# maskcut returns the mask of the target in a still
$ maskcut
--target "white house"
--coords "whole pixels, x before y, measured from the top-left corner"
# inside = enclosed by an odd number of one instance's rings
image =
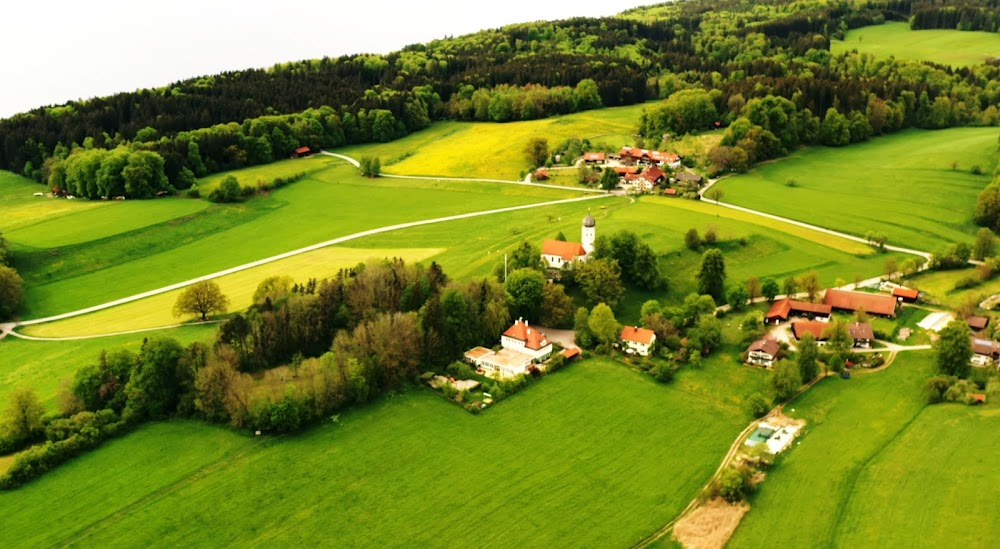
[[[767,367],[771,367],[778,356],[780,349],[780,345],[775,339],[769,338],[754,341],[748,349],[748,356],[747,360],[749,363]]]
[[[541,256],[545,264],[550,268],[561,269],[565,266],[570,266],[577,261],[586,261],[588,256],[593,253],[596,234],[596,222],[589,212],[582,222],[581,237],[582,243],[553,240],[543,240]]]
[[[621,340],[626,352],[630,354],[637,354],[641,356],[649,356],[656,339],[656,335],[652,330],[629,326],[625,326],[621,334]]]
[[[527,321],[519,319],[501,335],[501,341],[502,349],[496,352],[482,347],[475,348],[465,353],[465,359],[484,371],[488,376],[498,378],[508,378],[529,373],[533,363],[544,361],[552,354],[553,347],[551,342],[545,334],[530,326]]]

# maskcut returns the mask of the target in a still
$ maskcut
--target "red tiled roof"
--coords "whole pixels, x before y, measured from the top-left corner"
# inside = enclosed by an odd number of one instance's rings
[[[971,396],[974,402],[981,403],[985,403],[986,399],[986,395],[983,393],[973,393]]]
[[[821,340],[825,339],[822,334],[829,324],[818,321],[798,321],[793,323],[792,324],[792,330],[796,339],[800,339],[806,333],[811,333],[817,340]]]
[[[677,193],[677,189],[673,188],[669,188],[664,190],[663,194],[668,195],[676,195]]]
[[[780,349],[780,344],[774,339],[770,338],[766,338],[754,341],[748,349],[748,352],[762,351],[772,356],[777,356],[778,352]]]
[[[561,353],[565,358],[570,359],[580,355],[580,351],[579,348],[568,348],[562,350]]]
[[[650,159],[659,162],[664,162],[670,164],[679,161],[680,157],[676,154],[656,151],[652,151],[650,154]]]
[[[972,349],[975,354],[984,355],[992,355],[996,353],[1000,353],[1000,342],[998,342],[991,340],[972,337],[971,342]]]
[[[544,240],[542,247],[542,254],[546,255],[559,256],[565,261],[572,261],[579,257],[584,257],[587,253],[582,244],[575,242],[567,242],[555,240]]]
[[[638,172],[638,169],[633,167],[615,167],[614,169],[616,173],[620,175],[629,174],[634,174]]]
[[[310,152],[310,148],[306,146],[305,146],[295,149],[295,153],[298,154],[304,154]]]
[[[521,320],[516,320],[514,324],[503,333],[503,336],[510,337],[525,342],[525,347],[532,350],[539,350],[551,343],[544,334],[537,329],[529,326],[528,322]]]
[[[657,167],[654,166],[643,172],[644,177],[649,181],[654,182],[666,176],[666,173]]]
[[[917,290],[902,287],[898,287],[893,289],[892,296],[897,297],[901,297],[907,299],[917,299],[919,295],[919,291]]]
[[[861,323],[855,322],[848,325],[848,330],[851,338],[856,340],[859,339],[866,339],[871,340],[875,339],[872,326],[868,323]]]
[[[605,152],[589,152],[584,154],[584,161],[605,161]]]
[[[540,179],[548,179],[550,176],[547,170],[543,169],[539,169],[535,170],[534,174],[533,174],[535,178]]]
[[[824,316],[828,316],[832,311],[830,306],[823,304],[817,304],[806,302],[793,300],[789,297],[787,297],[773,304],[766,315],[766,319],[780,318],[786,320],[791,312],[804,313],[810,313]]]
[[[655,333],[650,329],[626,326],[622,329],[621,338],[624,341],[629,341],[647,345],[651,343],[655,337]]]
[[[966,319],[967,324],[971,329],[976,330],[980,330],[984,329],[988,326],[989,322],[989,317],[971,316]]]
[[[836,309],[855,311],[863,307],[867,313],[889,316],[895,315],[896,303],[896,298],[885,295],[846,291],[834,289],[828,289],[825,294],[824,303]]]

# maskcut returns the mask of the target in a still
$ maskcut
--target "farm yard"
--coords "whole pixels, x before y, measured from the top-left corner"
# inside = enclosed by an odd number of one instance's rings
[[[949,30],[911,30],[908,23],[900,22],[890,22],[885,24],[865,27],[848,31],[844,40],[831,40],[831,52],[836,55],[856,50],[881,58],[892,57],[899,59],[918,61],[931,61],[935,63],[957,67],[981,64],[992,58],[1000,57],[1000,38],[995,33],[985,32]]]
[[[972,220],[977,195],[988,183],[996,161],[997,131],[991,128],[961,128],[936,131],[907,131],[844,148],[815,147],[803,150],[787,158],[757,167],[746,174],[726,178],[716,185],[725,192],[723,201],[862,237],[869,231],[885,233],[889,244],[935,252],[954,242],[971,242],[976,228]],[[977,165],[983,175],[969,173]]]
[[[0,529],[0,546],[47,545],[76,540],[88,544],[241,544],[336,543],[340,545],[390,544],[399,539],[430,545],[479,544],[548,545],[573,536],[604,546],[628,546],[669,520],[697,493],[747,419],[739,408],[676,387],[658,385],[648,377],[610,361],[595,359],[573,365],[476,417],[424,390],[411,390],[341,416],[298,436],[256,440],[216,427],[181,421],[153,424],[74,461],[16,492],[0,493],[0,512],[19,529]],[[61,505],[52,507],[52,494],[60,494]],[[714,368],[691,376],[715,376]]]

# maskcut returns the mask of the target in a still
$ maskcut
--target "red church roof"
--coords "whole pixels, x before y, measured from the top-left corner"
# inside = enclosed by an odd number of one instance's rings
[[[542,247],[542,254],[546,255],[559,256],[565,261],[572,261],[587,254],[586,250],[583,248],[582,244],[575,242],[567,242],[555,240],[544,240]]]
[[[536,329],[529,326],[528,322],[519,319],[509,328],[502,334],[504,336],[519,340],[524,342],[526,348],[537,351],[551,343],[544,334]]]

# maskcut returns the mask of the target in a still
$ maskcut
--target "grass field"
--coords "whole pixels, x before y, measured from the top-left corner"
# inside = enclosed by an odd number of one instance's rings
[[[893,56],[899,59],[922,61],[930,61],[940,64],[958,67],[985,63],[987,59],[1000,56],[1000,37],[996,33],[949,30],[911,30],[908,23],[894,22],[875,26],[864,27],[848,31],[844,41],[831,40],[831,52],[836,55],[853,50],[881,57]]]
[[[500,124],[492,123],[442,122],[393,142],[377,145],[361,145],[344,148],[336,151],[357,158],[364,155],[381,157],[384,173],[411,175],[429,175],[514,180],[529,167],[523,153],[524,146],[534,137],[547,138],[551,149],[567,138],[589,139],[596,148],[603,145],[616,149],[634,143],[637,126],[644,104],[589,111],[540,120]]]
[[[57,248],[32,248],[16,244],[19,268],[28,286],[27,304],[22,318],[39,317],[97,304],[355,232],[403,222],[577,196],[573,191],[495,184],[386,180],[369,180],[359,177],[354,168],[341,164],[267,196],[239,205],[214,205],[202,212],[99,240]]]
[[[803,150],[788,158],[760,166],[743,175],[725,179],[718,184],[725,193],[724,201],[860,236],[871,230],[887,234],[889,243],[935,252],[953,242],[972,241],[976,226],[971,222],[977,194],[989,183],[989,175],[974,176],[968,172],[976,164],[988,175],[996,164],[997,130],[993,128],[958,128],[938,131],[908,131],[843,148],[815,147]],[[788,180],[796,180],[796,187],[785,185]],[[958,170],[951,170],[952,162],[958,162]]]
[[[271,183],[277,178],[288,178],[303,173],[311,175],[342,163],[339,159],[325,155],[316,154],[305,158],[282,160],[268,164],[213,174],[197,180],[198,189],[204,199],[216,189],[224,178],[230,175],[235,176],[242,186],[256,187],[260,183]]]
[[[1000,493],[997,470],[985,456],[994,455],[998,444],[992,435],[1000,419],[995,410],[946,405],[928,408],[924,403],[921,387],[933,369],[933,353],[901,353],[887,371],[857,376],[848,381],[830,378],[784,408],[789,414],[808,420],[806,435],[774,469],[751,502],[752,508],[728,546],[733,547],[796,546],[898,547],[979,545],[973,539],[991,539],[1000,533],[997,522],[984,519],[980,502],[995,500]]]
[[[0,546],[75,545],[295,545],[546,546],[557,545],[622,546],[634,543],[669,520],[697,493],[748,418],[715,398],[704,398],[654,381],[615,363],[592,359],[555,374],[477,417],[425,391],[411,391],[340,416],[338,421],[286,439],[254,440],[198,423],[172,422],[152,425],[80,458],[15,492],[0,493],[0,510],[8,527],[0,529]]]
[[[975,287],[956,290],[955,284],[970,277],[978,280],[978,276],[975,268],[940,271],[929,271],[907,279],[904,283],[909,286],[918,289],[925,294],[924,299],[932,303],[953,308],[961,306],[970,300],[978,303],[987,297],[1000,292],[1000,278],[995,278]]]
[[[443,266],[450,276],[461,278],[488,275],[503,259],[503,252],[511,250],[525,239],[539,246],[544,238],[553,238],[560,230],[571,240],[579,238],[581,221],[591,207],[597,222],[597,235],[607,235],[622,229],[632,230],[649,243],[660,257],[661,269],[671,282],[668,291],[653,293],[632,292],[617,316],[624,322],[636,322],[642,301],[651,298],[676,302],[697,289],[694,277],[702,254],[684,248],[684,234],[692,226],[702,232],[710,225],[716,227],[727,262],[728,278],[733,285],[752,276],[782,278],[816,269],[823,284],[833,284],[838,277],[852,282],[857,275],[864,278],[880,274],[887,255],[873,254],[869,246],[805,229],[772,222],[707,203],[668,198],[642,197],[636,204],[630,204],[622,198],[590,203],[570,204],[422,227],[360,239],[348,245],[361,247],[403,249],[411,243],[434,243],[447,251],[432,258]],[[742,236],[748,241],[745,247],[737,243]]]
[[[400,257],[409,263],[417,262],[439,253],[440,249],[423,249],[381,250],[331,247],[313,251],[215,279],[229,300],[229,311],[243,310],[251,305],[254,292],[262,280],[270,276],[291,275],[297,282],[304,283],[311,278],[321,279],[334,276],[339,269],[352,267],[367,260]],[[172,315],[173,306],[183,289],[169,292],[102,311],[61,321],[25,327],[21,331],[26,334],[42,337],[63,337],[109,333],[139,329],[167,326],[195,319],[190,315],[180,318]]]
[[[8,337],[0,342],[0,409],[5,408],[7,396],[16,388],[23,385],[34,389],[39,398],[51,406],[59,386],[60,380],[67,376],[72,376],[80,367],[96,362],[101,351],[125,348],[137,353],[144,339],[158,335],[173,337],[185,344],[196,341],[211,342],[217,326],[190,326],[178,329],[75,341],[38,342]]]

